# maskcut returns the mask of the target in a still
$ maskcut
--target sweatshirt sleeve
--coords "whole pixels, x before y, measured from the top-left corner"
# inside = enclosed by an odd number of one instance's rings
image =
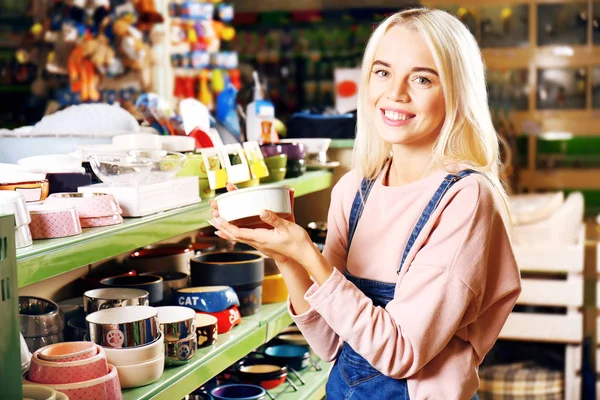
[[[347,173],[332,190],[330,209],[328,213],[328,228],[325,246],[323,253],[330,264],[336,267],[336,270],[344,271],[346,267],[346,253],[348,226],[348,219],[346,215],[348,208],[345,203],[345,193],[352,188],[351,181],[353,173]],[[334,360],[342,345],[342,341],[332,328],[328,325],[327,321],[312,307],[303,314],[296,315],[290,302],[288,300],[288,309],[294,321],[305,337],[310,346],[321,359],[328,362]],[[320,287],[315,283],[307,291],[306,296],[310,297]]]
[[[422,232],[412,252],[418,251],[410,264],[403,267],[407,271],[400,274],[394,298],[385,308],[377,307],[336,269],[325,283],[305,297],[308,302],[337,334],[374,367],[385,375],[399,379],[412,376],[444,349],[458,330],[467,328],[481,316],[493,319],[494,323],[489,327],[497,337],[520,292],[520,282],[506,229],[489,188],[483,189],[478,180],[466,178],[470,182],[452,194],[449,192]],[[495,278],[503,281],[493,282]]]

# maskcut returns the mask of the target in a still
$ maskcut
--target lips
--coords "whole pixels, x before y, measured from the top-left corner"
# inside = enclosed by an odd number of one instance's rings
[[[403,126],[412,122],[415,116],[416,115],[402,110],[380,109],[381,114],[383,122],[387,125],[393,127],[399,127]]]
[[[404,121],[412,118],[416,115],[414,114],[409,112],[401,109],[383,108],[382,107],[381,111],[384,115],[387,118],[393,121]]]

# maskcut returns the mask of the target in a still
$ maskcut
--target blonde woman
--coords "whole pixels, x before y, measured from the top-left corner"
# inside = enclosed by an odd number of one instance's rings
[[[488,111],[483,62],[476,41],[459,20],[440,10],[412,9],[390,16],[374,31],[364,54],[358,110],[358,120],[353,170],[342,178],[333,190],[328,220],[328,234],[323,254],[316,250],[304,229],[265,210],[260,217],[274,229],[239,229],[220,218],[215,204],[213,223],[220,237],[247,243],[276,260],[290,292],[290,313],[315,352],[327,361],[335,360],[326,388],[328,399],[471,399],[477,396],[479,365],[496,340],[520,292],[520,278],[510,244],[505,193],[498,177],[500,145]]]

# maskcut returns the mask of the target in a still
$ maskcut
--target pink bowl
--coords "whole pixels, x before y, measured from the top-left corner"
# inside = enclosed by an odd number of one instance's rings
[[[79,341],[81,342],[68,342],[52,344],[38,350],[38,358],[45,361],[58,362],[69,362],[78,361],[90,358],[98,354],[98,350],[95,344],[91,342]]]
[[[96,346],[97,354],[91,357],[82,360],[66,362],[45,361],[39,358],[39,353],[41,349],[35,352],[32,357],[28,376],[31,381],[35,383],[46,384],[70,384],[88,381],[99,378],[107,374],[108,370],[107,362],[104,350],[100,346]]]
[[[62,207],[54,208],[44,205],[28,206],[31,217],[30,229],[33,239],[45,239],[66,237],[80,234],[82,229],[77,211],[72,207]]]
[[[80,218],[90,218],[109,217],[115,215],[120,215],[122,211],[118,203],[112,194],[104,193],[56,193],[51,195],[46,199],[44,204],[61,205],[68,205],[76,208]]]
[[[61,392],[68,396],[70,400],[87,400],[91,399],[98,400],[122,400],[122,396],[121,389],[116,367],[110,364],[107,365],[108,373],[101,377],[83,382],[68,384],[54,384],[46,385],[57,391]],[[28,374],[26,373],[23,380],[25,384],[37,384],[28,380]]]
[[[123,219],[121,215],[116,214],[111,216],[106,217],[86,218],[80,218],[81,228],[92,228],[96,227],[109,226],[119,224],[123,222]]]

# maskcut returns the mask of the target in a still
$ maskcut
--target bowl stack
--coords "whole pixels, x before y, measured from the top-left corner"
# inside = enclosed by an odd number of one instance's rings
[[[262,287],[264,276],[264,258],[261,254],[254,252],[215,252],[202,254],[192,259],[190,265],[192,286],[228,286],[232,287],[239,300],[239,310],[242,316],[247,316],[255,314],[260,311],[262,296]],[[252,188],[240,190],[254,190]]]
[[[305,162],[307,169],[325,167],[332,164],[327,155],[327,151],[331,143],[331,138],[297,138],[291,139],[283,139],[279,142],[283,145],[295,143],[304,145],[305,154]]]
[[[32,244],[32,236],[30,230],[31,217],[27,208],[25,197],[20,192],[5,190],[7,191],[0,190],[0,214],[14,214],[15,218],[15,231],[16,249],[26,247]]]
[[[215,191],[210,186],[208,178],[207,169],[202,154],[192,153],[188,153],[184,155],[186,158],[182,168],[178,173],[177,176],[197,176],[199,180],[200,195],[201,199],[209,199],[215,197]],[[218,157],[208,158],[210,170],[219,168],[219,162]]]
[[[281,181],[286,177],[288,156],[284,153],[281,145],[273,144],[265,144],[260,147],[264,157],[264,162],[269,172],[269,176],[260,179],[261,183],[272,183]]]
[[[165,366],[175,366],[184,364],[188,362],[195,356],[197,349],[196,324],[196,314],[193,309],[185,307],[175,306],[157,307],[160,327],[163,337],[165,353]]]
[[[50,195],[44,203],[44,206],[59,207],[74,207],[79,217],[82,228],[89,228],[113,225],[123,223],[122,210],[112,194],[96,193],[73,193],[58,193]]]
[[[215,343],[217,338],[217,333],[225,333],[241,322],[241,318],[238,308],[240,304],[237,294],[231,287],[225,286],[203,286],[197,287],[184,288],[175,292],[173,299],[175,304],[191,309],[197,313],[196,320],[196,331],[198,342],[198,347],[203,347],[211,345]]]
[[[165,355],[163,338],[158,321],[158,309],[148,306],[127,306],[100,310],[87,315],[86,319],[89,331],[89,339],[103,348],[109,362],[115,366],[122,388],[131,388],[148,385],[158,380],[164,371]]]
[[[42,298],[30,296],[19,296],[19,307],[20,329],[29,350],[33,352],[44,346],[56,343],[62,342],[64,338],[63,333],[65,323],[63,314],[58,305],[53,301]]]
[[[29,370],[24,375],[24,384],[42,384],[66,395],[72,400],[87,400],[91,398],[102,400],[118,400],[122,398],[119,378],[116,368],[107,362],[107,357],[102,347],[90,342],[69,342],[49,345],[38,350],[33,354]]]

